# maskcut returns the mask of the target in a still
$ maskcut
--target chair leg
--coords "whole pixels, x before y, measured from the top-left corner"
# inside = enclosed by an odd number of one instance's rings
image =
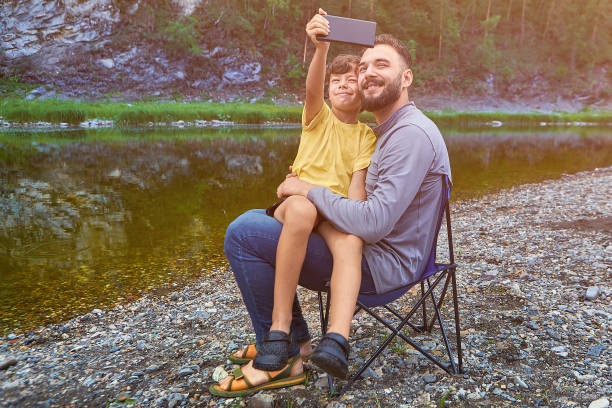
[[[322,335],[325,335],[327,331],[328,321],[329,317],[330,299],[331,294],[328,291],[326,298],[326,303],[325,312],[323,309],[322,292],[318,292],[319,307],[320,315],[321,329]],[[328,374],[327,376],[328,380],[328,384],[330,395],[333,393],[333,377]]]
[[[327,328],[327,321],[326,316],[327,308],[324,310],[323,308],[322,293],[320,290],[318,293],[319,310],[320,314],[320,319],[321,329],[323,336],[326,332]]]
[[[443,321],[437,304],[434,295],[433,290],[431,290],[430,293],[434,310],[441,330],[446,349],[452,369],[454,373],[458,373],[458,371],[453,357],[451,348],[448,339],[446,332],[445,326]],[[429,279],[428,281],[428,286],[430,286]],[[448,276],[447,279],[448,282]]]
[[[427,302],[423,301],[422,306],[423,321],[422,328],[423,330],[427,330],[427,324],[426,307],[426,303]],[[423,298],[425,293],[424,282],[421,282],[421,298]]]
[[[447,277],[445,281],[445,284],[440,296],[440,299],[438,303],[440,305],[442,305],[451,279],[448,273],[447,272]],[[436,315],[435,317],[434,315],[426,328],[427,332],[431,332],[432,329],[436,319]]]
[[[459,311],[457,294],[456,275],[456,269],[452,268],[450,272],[452,276],[453,301],[454,311],[456,337],[458,358],[458,372],[463,374],[462,353],[462,348],[460,330],[460,326]]]

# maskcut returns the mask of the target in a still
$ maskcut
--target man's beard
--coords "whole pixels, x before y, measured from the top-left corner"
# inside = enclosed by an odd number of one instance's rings
[[[360,89],[360,92],[362,101],[362,109],[373,112],[383,108],[397,101],[401,95],[401,84],[402,76],[400,74],[389,84],[384,87],[382,93],[376,97],[369,96],[364,95],[363,89]],[[377,79],[367,81],[363,84],[365,85],[369,82],[373,82],[379,85],[384,81]]]

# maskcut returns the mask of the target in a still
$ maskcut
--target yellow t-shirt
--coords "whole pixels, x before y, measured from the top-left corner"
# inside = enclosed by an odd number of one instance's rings
[[[293,170],[302,180],[328,188],[335,193],[347,196],[353,172],[369,167],[370,157],[374,151],[377,138],[371,128],[360,122],[353,124],[347,124],[339,120],[333,113],[327,104],[323,103],[322,108],[308,125],[304,125],[304,118],[302,114],[302,132],[297,154],[293,164]]]

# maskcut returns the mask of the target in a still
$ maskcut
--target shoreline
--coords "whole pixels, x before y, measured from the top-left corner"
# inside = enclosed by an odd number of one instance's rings
[[[64,128],[75,127],[86,129],[94,129],[133,126],[155,127],[159,126],[182,127],[219,127],[243,124],[251,125],[300,124],[302,105],[286,106],[262,103],[253,103],[155,102],[82,102],[52,99],[26,101],[18,98],[0,98],[0,127],[15,129],[27,128],[32,129]],[[457,111],[447,108],[440,110],[424,110],[425,114],[442,127],[461,126],[511,127],[574,126],[612,126],[612,110],[588,110],[576,112],[544,112],[533,110],[524,112],[508,111]],[[361,122],[375,123],[372,113],[365,112],[360,115]]]
[[[609,278],[612,266],[612,205],[606,192],[612,188],[612,166],[533,184],[525,184],[475,199],[451,203],[454,241],[457,253],[459,293],[466,375],[449,377],[421,358],[404,349],[401,361],[390,356],[377,359],[362,381],[331,407],[372,406],[377,399],[384,405],[415,407],[436,406],[446,393],[447,401],[468,406],[587,406],[591,401],[611,395],[612,387],[606,377],[612,344],[605,330],[612,311],[608,303],[612,292]],[[195,282],[180,289],[169,287],[166,295],[149,294],[133,302],[107,310],[96,310],[61,324],[41,327],[20,335],[0,338],[0,363],[13,359],[16,363],[0,370],[0,407],[36,405],[51,406],[124,406],[117,401],[125,396],[137,406],[224,406],[226,401],[209,396],[207,389],[213,372],[221,366],[229,373],[231,366],[224,360],[229,351],[252,341],[250,322],[228,269],[213,270],[206,281]],[[263,393],[283,406],[290,402],[295,406],[327,406],[325,378],[314,371],[309,385]],[[384,332],[366,317],[357,316],[362,328],[352,332],[351,365],[370,347],[370,339],[384,336]],[[315,340],[319,335],[315,294],[302,289],[298,294]],[[588,300],[588,288],[597,288],[598,295]],[[441,231],[440,244],[446,239]]]

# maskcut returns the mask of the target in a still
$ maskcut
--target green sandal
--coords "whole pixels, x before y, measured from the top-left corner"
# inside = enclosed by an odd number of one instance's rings
[[[289,359],[288,364],[282,371],[273,376],[266,370],[269,381],[259,385],[253,386],[249,380],[244,375],[240,367],[229,376],[233,376],[228,386],[228,390],[223,390],[218,384],[214,384],[209,387],[209,392],[214,395],[224,397],[231,397],[244,396],[255,393],[261,390],[288,387],[304,383],[306,379],[306,372],[296,376],[290,376],[292,369],[300,358],[299,354]]]
[[[246,346],[246,347],[239,351],[239,357],[235,356],[236,353],[233,353],[227,358],[232,362],[236,364],[245,364],[252,360],[256,356],[257,352],[256,345],[254,344],[250,344]]]
[[[228,360],[235,364],[239,364],[242,365],[247,363],[253,359],[257,354],[256,344],[254,343],[248,345],[244,348],[238,351],[239,356],[235,356],[236,352],[233,353],[228,356]],[[311,356],[309,355],[305,356],[302,356],[303,361],[307,362]],[[307,339],[304,343],[308,341]]]

